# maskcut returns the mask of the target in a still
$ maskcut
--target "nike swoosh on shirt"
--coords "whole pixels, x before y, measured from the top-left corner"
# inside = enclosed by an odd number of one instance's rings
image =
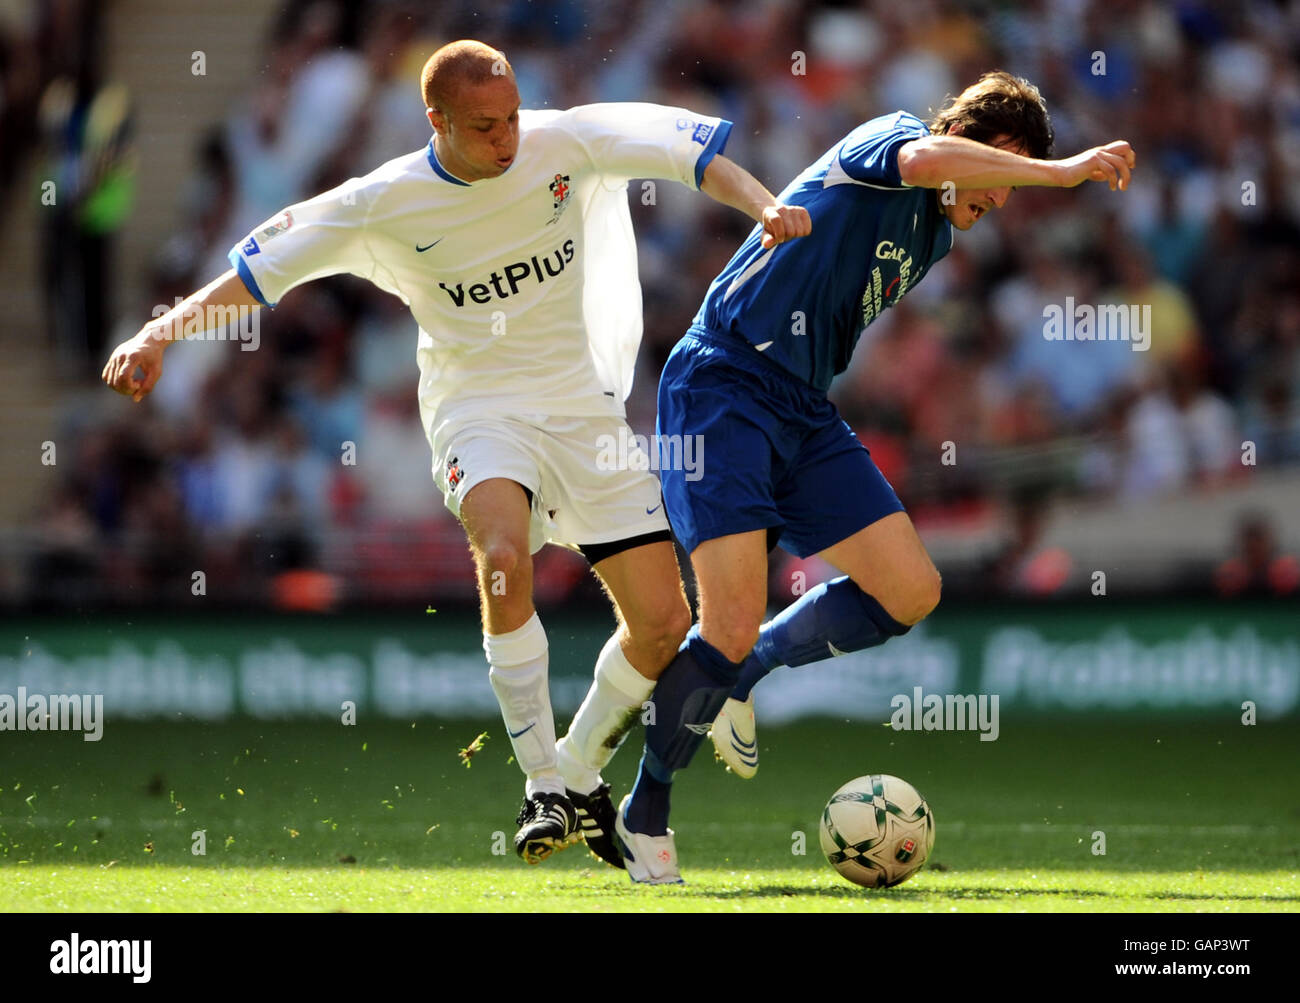
[[[416,248],[417,252],[423,253],[424,252],[435,246],[444,238],[440,238],[429,245],[423,247],[419,246],[417,242]]]
[[[507,729],[511,739],[519,737],[533,728],[536,724],[535,720],[534,722],[517,732],[511,732]]]
[[[648,515],[652,514],[660,508],[661,503],[652,507],[646,508],[645,512]]]

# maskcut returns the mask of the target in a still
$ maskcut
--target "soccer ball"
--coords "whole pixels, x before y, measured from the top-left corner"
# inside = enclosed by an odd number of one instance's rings
[[[849,881],[867,887],[886,887],[899,884],[919,870],[929,856],[935,837],[934,819],[927,803],[918,791],[908,783],[894,776],[878,774],[855,778],[837,790],[824,809],[820,825],[820,842],[830,864]]]

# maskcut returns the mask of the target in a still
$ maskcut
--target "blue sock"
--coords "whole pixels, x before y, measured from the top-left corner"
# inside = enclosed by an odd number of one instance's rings
[[[671,771],[666,771],[647,748],[643,753],[629,801],[626,816],[630,831],[654,835],[665,835],[670,809],[670,798],[672,783]]]
[[[674,773],[688,764],[735,685],[740,667],[703,639],[696,624],[691,629],[677,655],[660,676],[652,697],[654,716],[646,731],[645,749],[627,810],[626,820],[629,830],[650,835],[664,835],[668,829],[669,795]]]
[[[867,649],[906,633],[911,628],[893,619],[876,600],[845,576],[817,586],[772,619],[761,632],[753,650],[742,664],[738,683],[732,695],[736,700],[746,700],[757,682],[777,667],[803,665],[830,657],[837,651],[844,653]]]

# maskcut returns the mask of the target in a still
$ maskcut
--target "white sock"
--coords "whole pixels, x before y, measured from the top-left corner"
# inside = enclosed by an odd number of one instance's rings
[[[633,726],[639,721],[643,704],[655,689],[655,681],[645,678],[630,664],[615,635],[606,643],[597,659],[594,682],[571,724],[568,733],[557,745],[559,771],[568,787],[582,794],[590,794],[601,782],[600,772],[609,762]]]
[[[489,677],[498,700],[517,763],[528,778],[527,788],[529,795],[539,791],[563,792],[563,783],[557,770],[553,714],[549,694],[547,637],[538,617],[536,612],[522,627],[508,633],[497,635],[484,635],[484,649],[491,667]]]

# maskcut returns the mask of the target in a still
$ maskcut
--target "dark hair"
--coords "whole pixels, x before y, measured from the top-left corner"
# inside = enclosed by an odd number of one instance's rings
[[[955,98],[949,98],[929,125],[932,133],[938,135],[956,132],[965,138],[989,145],[1001,136],[1008,136],[1023,145],[1027,156],[1038,159],[1046,158],[1052,151],[1054,135],[1044,100],[1036,86],[1024,79],[1000,70],[987,72]]]

